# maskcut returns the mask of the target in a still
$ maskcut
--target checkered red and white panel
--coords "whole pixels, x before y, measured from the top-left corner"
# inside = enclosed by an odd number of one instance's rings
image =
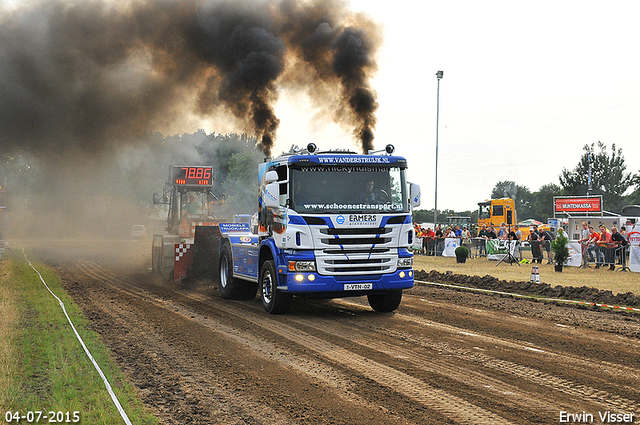
[[[191,249],[191,244],[176,244],[175,247],[175,261],[178,262],[182,259],[187,252],[187,251]]]

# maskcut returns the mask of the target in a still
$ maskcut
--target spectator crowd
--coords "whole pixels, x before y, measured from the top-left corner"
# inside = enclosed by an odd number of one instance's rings
[[[508,226],[504,223],[497,229],[492,225],[482,225],[475,234],[466,226],[453,225],[447,226],[436,225],[434,229],[430,227],[424,228],[414,222],[415,235],[422,241],[419,253],[431,256],[442,256],[444,250],[446,238],[458,238],[461,246],[466,246],[470,251],[475,248],[475,254],[479,256],[487,256],[486,242],[492,240],[503,240],[519,242],[527,241],[531,248],[532,262],[542,263],[545,259],[548,264],[552,264],[551,243],[555,237],[549,230],[541,229],[535,224],[523,232],[519,225]],[[587,267],[591,261],[596,263],[595,269],[608,266],[610,270],[615,270],[616,263],[626,267],[626,251],[629,244],[626,226],[621,226],[619,230],[614,225],[609,231],[603,223],[596,229],[583,221],[580,242],[582,250],[583,267]]]

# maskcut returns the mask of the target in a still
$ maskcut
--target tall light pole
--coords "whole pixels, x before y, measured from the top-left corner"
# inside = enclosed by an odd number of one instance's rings
[[[588,153],[588,181],[587,196],[589,196],[590,192],[592,189],[592,176],[591,172],[592,154],[590,153]]]
[[[439,71],[436,73],[437,79],[437,107],[436,130],[436,140],[435,163],[435,195],[434,218],[434,226],[437,225],[437,219],[438,211],[437,206],[438,172],[438,139],[439,117],[439,93],[440,81],[443,77],[443,71]]]

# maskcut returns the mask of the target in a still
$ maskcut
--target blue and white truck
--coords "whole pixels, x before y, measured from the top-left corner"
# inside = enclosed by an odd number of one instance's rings
[[[259,166],[258,212],[250,223],[220,223],[211,227],[196,227],[195,244],[197,249],[198,237],[214,248],[203,251],[214,254],[221,296],[230,299],[253,299],[259,291],[264,309],[269,313],[284,313],[290,308],[293,296],[313,298],[329,298],[367,296],[370,306],[377,311],[392,311],[398,308],[402,298],[402,290],[413,287],[413,254],[407,249],[413,242],[412,209],[420,204],[420,186],[407,182],[407,162],[405,158],[393,155],[393,147],[389,144],[383,153],[357,154],[350,152],[318,152],[314,144],[310,144],[305,151],[268,160]]]

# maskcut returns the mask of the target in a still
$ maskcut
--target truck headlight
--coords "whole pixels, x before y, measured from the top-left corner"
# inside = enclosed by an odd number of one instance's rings
[[[316,266],[315,261],[288,261],[288,270],[294,272],[294,271],[303,272],[316,272]]]
[[[397,265],[398,268],[409,268],[413,267],[413,257],[405,257],[403,258],[398,258]]]

